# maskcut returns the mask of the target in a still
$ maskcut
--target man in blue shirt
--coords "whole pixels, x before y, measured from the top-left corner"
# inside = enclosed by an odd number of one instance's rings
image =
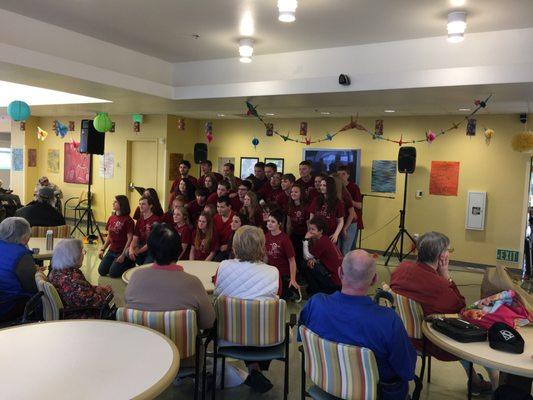
[[[378,365],[380,381],[386,383],[397,383],[389,387],[395,392],[387,395],[384,390],[383,399],[392,399],[405,398],[408,390],[408,381],[414,379],[414,373],[416,361],[416,353],[408,337],[402,322],[393,309],[380,306],[374,303],[367,295],[369,289],[377,280],[375,261],[370,254],[363,250],[357,250],[349,253],[344,257],[342,265],[339,269],[339,274],[342,284],[342,289],[330,295],[318,294],[312,297],[301,311],[299,323],[304,325],[322,338],[335,342],[369,348],[373,351]]]

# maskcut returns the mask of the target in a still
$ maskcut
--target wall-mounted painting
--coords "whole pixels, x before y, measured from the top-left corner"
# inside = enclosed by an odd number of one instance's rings
[[[255,157],[241,157],[240,160],[240,177],[241,179],[245,179],[247,178],[254,173],[254,167],[257,162],[259,162],[259,158]]]
[[[281,173],[282,175],[284,172],[284,159],[282,158],[265,158],[264,162],[266,163],[264,164],[270,163],[274,163],[277,167],[277,172]]]

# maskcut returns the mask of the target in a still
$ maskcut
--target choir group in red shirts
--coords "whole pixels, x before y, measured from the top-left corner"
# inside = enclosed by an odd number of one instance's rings
[[[151,188],[145,190],[132,219],[127,196],[117,196],[113,205],[113,214],[107,222],[108,237],[99,254],[102,261],[99,268],[99,274],[118,278],[126,270],[137,264],[144,264],[153,262],[145,243],[154,223],[167,223],[172,225],[181,238],[180,260],[220,261],[233,257],[231,245],[234,232],[242,225],[253,225],[261,227],[265,231],[267,263],[279,269],[281,296],[287,298],[300,289],[299,283],[306,282],[308,294],[319,292],[332,293],[340,287],[338,271],[343,255],[355,248],[358,231],[363,228],[361,207],[362,197],[358,186],[349,179],[349,168],[341,165],[331,177],[324,174],[312,175],[310,161],[302,161],[299,166],[299,180],[292,174],[282,174],[276,171],[276,164],[259,162],[255,165],[253,174],[244,181],[234,176],[234,164],[225,163],[222,174],[212,172],[212,164],[208,159],[200,164],[202,175],[198,180],[189,174],[191,163],[184,159],[179,166],[179,175],[172,184],[168,211],[164,213],[156,191]]]

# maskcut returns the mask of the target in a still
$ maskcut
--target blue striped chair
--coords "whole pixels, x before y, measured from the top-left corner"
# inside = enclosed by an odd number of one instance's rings
[[[202,338],[198,328],[196,312],[191,309],[171,311],[144,311],[120,307],[117,309],[116,320],[145,326],[155,330],[170,338],[177,346],[181,360],[195,356],[195,366],[188,368],[180,368],[178,375],[179,379],[195,375],[195,380],[194,399],[197,400],[199,395],[200,357],[200,350],[202,347]]]
[[[307,394],[315,400],[373,400],[377,398],[379,377],[376,360],[372,351],[366,348],[332,342],[321,338],[302,324],[299,329],[303,347],[302,362],[302,400]],[[306,374],[309,376],[314,385],[306,392]]]
[[[221,389],[224,389],[225,365],[225,358],[229,357],[246,361],[279,360],[285,362],[284,377],[284,400],[287,399],[289,387],[288,377],[290,330],[296,323],[296,315],[291,313],[290,322],[286,322],[287,307],[285,300],[246,300],[221,296],[216,300],[215,307],[217,318],[214,341],[214,368],[213,373],[216,377],[217,358],[222,358],[222,379]],[[220,340],[232,343],[236,346],[219,346]],[[215,399],[215,385],[212,394],[213,400]],[[254,347],[253,351],[246,347]]]

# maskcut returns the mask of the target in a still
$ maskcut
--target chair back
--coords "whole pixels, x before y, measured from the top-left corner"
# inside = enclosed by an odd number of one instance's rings
[[[339,398],[349,400],[372,400],[377,398],[379,375],[374,353],[368,348],[338,343],[323,339],[302,324],[299,329],[303,345],[305,359],[304,370],[314,384],[324,391]]]
[[[287,308],[284,300],[279,299],[257,300],[247,300],[222,296],[217,299],[215,307],[217,318],[217,338],[244,346],[257,346],[257,347],[277,345],[285,340],[285,329]]]
[[[64,307],[62,301],[57,291],[53,285],[49,282],[43,272],[40,271],[35,274],[35,279],[38,290],[43,292],[45,294],[42,296],[43,314],[44,321],[61,320]]]
[[[176,345],[179,351],[180,357],[182,359],[190,357],[196,354],[197,350],[197,346],[196,339],[198,331],[196,312],[190,309],[171,311],[144,311],[121,307],[117,309],[116,320],[145,326],[155,330],[170,338]]]
[[[48,227],[42,226],[35,226],[31,228],[31,237],[46,237],[46,233],[49,229],[53,231],[54,238],[70,238],[70,228],[66,225],[59,226]]]
[[[415,339],[423,339],[422,328],[422,324],[424,320],[424,314],[421,305],[417,302],[409,298],[394,292],[389,288],[383,288],[390,292],[393,296],[396,311],[403,323],[409,338]]]

